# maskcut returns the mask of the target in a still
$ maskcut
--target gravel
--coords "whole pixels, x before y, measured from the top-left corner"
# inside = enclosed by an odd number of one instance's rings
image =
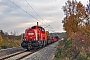
[[[28,56],[25,58],[21,60],[53,60],[54,56],[54,53],[56,49],[57,44],[58,46],[59,41],[56,42],[52,44],[47,47],[44,48],[39,51],[34,53],[29,56]]]
[[[15,48],[11,48],[5,49],[0,50],[0,57],[7,55],[18,52],[19,51],[23,51],[24,49],[20,47],[16,48],[15,46]]]

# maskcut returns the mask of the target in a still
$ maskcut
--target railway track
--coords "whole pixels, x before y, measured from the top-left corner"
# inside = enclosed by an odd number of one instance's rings
[[[4,60],[9,58],[20,54],[26,52],[24,51],[20,51],[22,52],[18,52],[14,54],[9,55],[5,57],[0,58],[0,60]]]
[[[9,48],[0,50],[0,58],[10,54],[12,54],[22,51],[26,50],[20,47],[17,48]]]
[[[46,47],[44,47],[42,48],[40,48],[36,50],[26,51],[28,50],[23,51],[13,54],[10,55],[2,58],[0,58],[0,60],[20,60],[36,52],[44,48]],[[48,46],[48,45],[47,44],[47,46]]]
[[[37,49],[39,50],[33,50],[29,51],[25,50],[26,51],[19,52],[15,54],[4,57],[0,59],[1,60],[20,60],[36,52],[42,49]]]

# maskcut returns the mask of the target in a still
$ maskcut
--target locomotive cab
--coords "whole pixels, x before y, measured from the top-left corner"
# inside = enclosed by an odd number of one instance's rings
[[[23,38],[23,42],[21,44],[22,47],[29,50],[32,49],[32,45],[33,47],[32,43],[37,39],[34,38],[36,38],[34,30],[33,30],[30,28],[29,28],[25,30],[25,33],[22,38]]]
[[[29,30],[28,28],[25,32],[25,37],[26,41],[31,41],[32,39],[32,41],[36,40],[35,37],[36,37],[35,34],[34,30],[33,30],[29,28]]]

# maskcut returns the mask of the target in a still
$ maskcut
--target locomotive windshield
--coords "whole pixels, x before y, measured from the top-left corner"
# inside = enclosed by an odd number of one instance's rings
[[[43,30],[42,28],[42,32],[45,32],[44,28]]]
[[[38,25],[38,30],[42,30],[40,31],[45,32],[45,29],[43,27],[39,26]],[[32,26],[34,27],[31,27],[31,29],[36,29],[36,26]]]

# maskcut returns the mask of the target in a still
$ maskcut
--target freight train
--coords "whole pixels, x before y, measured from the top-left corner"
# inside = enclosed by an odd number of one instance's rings
[[[39,48],[47,45],[51,43],[56,42],[56,39],[55,38],[51,38],[53,37],[48,34],[50,33],[44,30],[46,29],[42,28],[44,27],[38,26],[38,21],[36,26],[31,26],[33,27],[29,28],[26,29],[24,34],[23,35],[22,40],[23,40],[21,44],[21,46],[25,49],[29,50]]]

